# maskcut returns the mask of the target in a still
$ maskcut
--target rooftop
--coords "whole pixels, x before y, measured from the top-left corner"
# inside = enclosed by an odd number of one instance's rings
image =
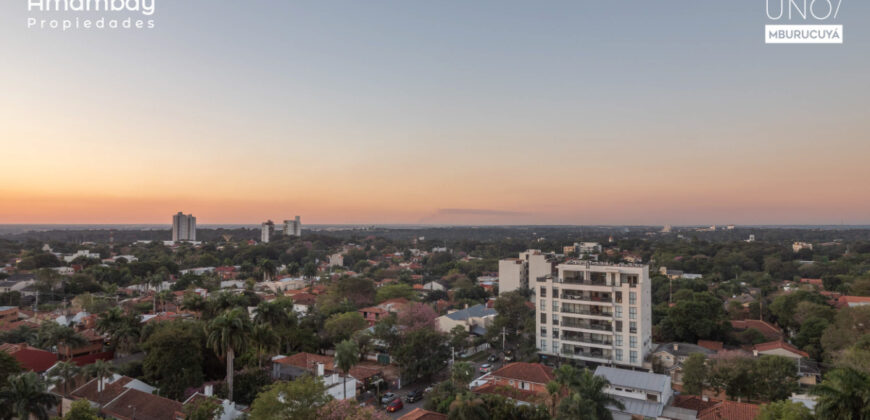
[[[598,366],[595,371],[595,375],[605,377],[611,384],[611,386],[618,386],[657,392],[664,394],[670,387],[670,377],[664,375],[602,366]]]
[[[554,379],[553,369],[540,363],[536,363],[515,362],[506,365],[492,372],[491,376],[517,380],[527,382],[545,384]]]

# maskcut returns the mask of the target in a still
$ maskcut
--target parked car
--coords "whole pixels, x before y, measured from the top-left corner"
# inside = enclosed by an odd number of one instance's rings
[[[383,394],[381,398],[381,404],[388,404],[394,400],[395,398],[396,400],[396,394],[395,394],[391,392],[386,392],[388,393]]]
[[[431,392],[434,388],[432,386],[428,386],[430,387],[427,387],[423,390],[424,394],[427,394]]]
[[[492,356],[491,354],[487,360],[492,363],[497,362],[499,359],[497,355],[493,354]]]
[[[492,365],[488,363],[487,363],[480,365],[479,372],[482,373],[489,373],[492,369]]]
[[[421,390],[416,390],[409,392],[406,396],[405,400],[409,403],[413,403],[415,402],[423,399],[423,391]]]
[[[391,412],[395,412],[401,410],[404,406],[402,401],[400,398],[396,398],[386,406],[386,411]]]

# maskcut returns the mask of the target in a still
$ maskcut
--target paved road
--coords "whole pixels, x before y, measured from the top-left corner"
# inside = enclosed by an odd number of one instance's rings
[[[416,401],[415,403],[409,403],[405,402],[405,396],[410,389],[405,390],[405,391],[397,393],[402,399],[404,403],[403,409],[393,413],[387,413],[388,417],[397,419],[406,414],[410,412],[416,408],[422,408],[425,400],[425,395],[423,400]]]

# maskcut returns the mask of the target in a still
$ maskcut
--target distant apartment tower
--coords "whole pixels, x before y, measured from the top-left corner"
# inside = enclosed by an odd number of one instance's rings
[[[261,223],[261,242],[265,243],[269,243],[272,235],[274,234],[274,222],[268,219],[268,221]]]
[[[300,218],[300,216],[295,216],[295,220],[284,220],[284,227],[283,231],[285,236],[292,236],[301,237],[302,232],[302,228]]]
[[[636,264],[608,264],[585,261],[569,261],[558,265],[556,275],[540,277],[530,283],[535,292],[536,322],[536,343],[541,354],[579,360],[588,362],[641,368],[644,358],[653,350],[651,314],[651,285],[648,266]]]
[[[196,241],[196,218],[192,215],[186,215],[180,212],[173,216],[172,242],[185,241]]]
[[[519,254],[519,258],[514,258],[504,259],[499,261],[499,294],[529,288],[529,283],[540,277],[552,274],[552,264],[551,260],[552,256],[541,252],[540,250],[528,250]]]

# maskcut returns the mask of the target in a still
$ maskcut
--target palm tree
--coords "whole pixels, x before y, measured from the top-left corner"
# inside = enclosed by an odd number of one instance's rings
[[[147,282],[149,286],[152,286],[155,290],[152,295],[153,303],[153,312],[157,314],[157,292],[162,286],[165,277],[160,274],[153,274],[147,278]]]
[[[104,390],[106,385],[105,380],[113,378],[114,372],[114,367],[109,363],[103,360],[97,360],[97,361],[85,367],[85,372],[88,377],[95,378],[97,379],[97,388],[98,392],[101,397]]]
[[[258,264],[259,270],[263,277],[263,281],[268,281],[277,273],[277,269],[270,259],[261,259]]]
[[[48,371],[48,376],[56,378],[56,382],[62,384],[63,388],[63,395],[68,395],[69,391],[69,386],[79,374],[81,370],[81,368],[73,362],[60,362],[58,363]]]
[[[227,364],[227,382],[229,394],[229,399],[233,400],[233,360],[236,353],[244,351],[249,339],[250,322],[247,313],[240,308],[235,308],[211,320],[207,327],[207,345],[212,348],[219,357],[225,359]]]
[[[267,324],[277,329],[281,329],[291,326],[294,321],[294,316],[292,312],[292,304],[289,300],[283,299],[276,299],[272,301],[264,301],[259,303],[254,314],[254,321],[258,324]]]
[[[455,386],[457,382],[460,384],[462,389],[466,389],[473,376],[474,370],[473,366],[467,362],[456,362],[451,369],[451,380]]]
[[[556,382],[566,384],[573,393],[559,404],[559,418],[585,418],[603,420],[613,420],[612,414],[608,407],[611,406],[623,410],[625,405],[603,390],[610,385],[606,378],[594,375],[590,370],[585,369],[572,377],[567,376],[574,368],[564,369],[560,367],[556,372]]]
[[[203,311],[206,307],[206,302],[204,298],[199,294],[194,292],[187,292],[184,296],[182,302],[181,308],[185,310],[197,312],[201,316]]]
[[[556,405],[559,395],[562,391],[563,388],[561,384],[554,380],[546,383],[546,389],[549,395],[550,399],[550,413],[551,417],[555,417],[556,411]]]
[[[115,348],[120,352],[129,350],[140,336],[140,324],[135,318],[125,315],[119,307],[113,307],[98,318],[96,325],[96,330],[102,334],[108,335]]]
[[[336,345],[335,360],[335,366],[344,373],[343,386],[344,398],[346,401],[346,380],[349,373],[349,370],[359,362],[359,350],[355,342],[351,340],[345,340]]]
[[[159,291],[158,296],[161,302],[163,312],[166,312],[166,304],[167,300],[174,298],[174,295],[171,290],[164,290],[160,292]]]
[[[262,354],[267,353],[276,352],[280,347],[280,339],[269,324],[259,324],[254,326],[251,332],[251,340],[255,346],[258,364],[258,367],[262,367]]]
[[[839,419],[870,419],[870,407],[868,403],[870,399],[870,375],[851,368],[838,368],[827,373],[823,382],[813,388],[811,392],[818,397],[815,413],[820,420]]]
[[[7,410],[18,419],[27,419],[32,416],[40,420],[45,420],[49,419],[48,409],[58,401],[54,395],[47,392],[47,385],[37,373],[30,372],[8,377],[8,386],[0,390],[0,406]]]
[[[486,420],[490,417],[482,399],[478,398],[471,393],[467,393],[459,396],[449,405],[448,420]]]

